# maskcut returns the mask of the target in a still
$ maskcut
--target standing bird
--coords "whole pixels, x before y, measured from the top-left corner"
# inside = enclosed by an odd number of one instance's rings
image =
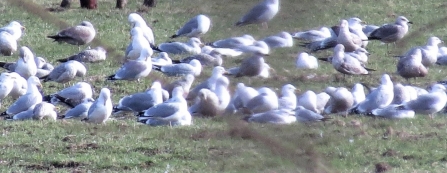
[[[350,109],[350,113],[351,112],[359,114],[366,114],[371,113],[371,111],[378,108],[382,108],[389,105],[393,100],[394,96],[394,88],[393,83],[390,78],[388,74],[384,74],[381,78],[381,85],[376,89],[366,96],[366,99]]]
[[[109,89],[107,88],[102,88],[100,94],[98,98],[90,107],[88,111],[87,122],[95,123],[98,124],[103,123],[103,124],[107,121],[111,114],[112,113],[113,107],[111,99],[111,94]]]
[[[278,13],[279,9],[279,0],[264,0],[264,1],[260,3],[255,6],[242,17],[235,25],[238,26],[242,26],[250,24],[261,23],[263,26],[268,27],[267,22],[271,20]]]
[[[90,22],[86,21],[82,21],[79,25],[67,28],[58,32],[56,35],[48,36],[46,37],[51,38],[60,43],[65,42],[72,45],[83,45],[88,44],[95,38],[96,32],[93,26]]]
[[[337,38],[337,42],[338,44],[342,44],[345,48],[345,52],[352,52],[360,48],[361,48],[363,43],[361,38],[357,35],[350,32],[349,24],[348,21],[344,20],[341,20],[340,24],[340,28],[339,33]],[[360,30],[360,32],[364,32],[362,31]]]
[[[127,47],[125,51],[125,58],[130,59],[135,59],[139,57],[142,50],[144,49],[148,49],[149,53],[149,56],[152,56],[153,52],[149,43],[145,37],[144,36],[143,30],[139,27],[135,27],[133,28],[132,28],[130,33],[131,35],[131,42]]]
[[[393,43],[400,40],[407,34],[409,28],[407,23],[412,24],[412,22],[407,19],[407,18],[403,16],[399,16],[396,20],[395,23],[390,24],[386,24],[376,29],[369,34],[368,39],[369,40],[379,40],[384,43],[389,43]],[[387,45],[387,50],[388,48],[388,44]]]
[[[146,49],[141,50],[140,57],[136,60],[129,60],[118,69],[115,74],[108,76],[107,80],[135,80],[139,81],[140,79],[145,77],[148,76],[152,69],[152,65],[151,60],[149,53],[150,48],[146,48]]]
[[[173,38],[185,36],[191,38],[191,37],[195,37],[199,38],[202,35],[208,32],[209,28],[210,30],[211,21],[207,16],[200,14],[191,19],[181,28],[176,32],[177,33],[173,35],[169,38]]]
[[[350,75],[362,75],[369,74],[369,71],[374,71],[373,69],[369,69],[365,67],[362,63],[353,57],[351,56],[345,56],[344,47],[342,44],[338,44],[334,49],[333,57],[332,62],[333,67],[339,72],[345,75],[347,74]]]
[[[29,48],[25,46],[23,46],[20,48],[20,52],[19,59],[17,62],[17,66],[15,68],[15,72],[17,73],[24,78],[27,79],[31,76],[35,76],[37,72],[37,68],[36,63],[34,59],[34,55],[33,54]]]
[[[428,70],[427,69],[422,63],[422,57],[421,50],[417,49],[403,57],[400,58],[397,64],[397,73],[408,81],[409,78],[424,77],[428,74]]]
[[[131,13],[128,17],[128,21],[131,25],[132,28],[136,28],[137,27],[141,28],[142,34],[149,44],[154,45],[155,45],[155,40],[154,35],[152,30],[147,24],[145,21],[139,14],[135,13]]]
[[[422,63],[425,67],[429,67],[435,64],[437,61],[439,49],[438,45],[441,43],[443,43],[444,42],[437,37],[430,37],[428,40],[426,45],[413,48],[406,53],[406,56],[413,54],[415,54],[414,52],[419,49],[422,57]]]

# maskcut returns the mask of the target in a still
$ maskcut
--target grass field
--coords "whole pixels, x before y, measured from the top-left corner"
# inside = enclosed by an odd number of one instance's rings
[[[444,114],[440,114],[432,120],[425,116],[418,116],[414,119],[397,121],[356,116],[346,118],[336,117],[330,122],[281,126],[248,124],[240,120],[241,115],[225,116],[209,119],[194,118],[192,127],[151,127],[139,124],[129,115],[103,125],[88,124],[76,121],[21,121],[17,122],[0,121],[2,132],[0,139],[0,168],[1,172],[162,172],[353,172],[375,172],[377,163],[393,172],[447,172],[447,120]],[[249,32],[258,39],[284,31],[297,31],[335,25],[340,19],[356,16],[369,23],[378,25],[395,21],[396,16],[403,15],[414,22],[407,37],[397,45],[389,45],[393,55],[401,54],[413,46],[425,44],[429,35],[446,39],[445,10],[447,3],[441,0],[399,0],[395,1],[381,0],[322,0],[280,1],[280,13],[269,23],[268,30],[256,25],[235,28],[234,24],[257,0],[186,0],[160,0],[156,7],[142,14],[148,24],[152,25],[157,43],[170,41],[169,37],[186,21],[200,13],[208,15],[212,20],[212,28],[202,39],[207,42],[232,36],[239,36]],[[80,9],[78,3],[74,2],[71,9],[60,12],[41,11],[35,7],[27,8],[32,4],[9,1],[0,1],[0,24],[4,25],[13,20],[21,21],[27,29],[19,44],[30,47],[38,56],[42,56],[54,63],[56,59],[63,58],[78,52],[78,46],[54,43],[45,36],[56,33],[62,26],[79,24],[84,19],[92,22],[98,33],[94,46],[99,43],[109,49],[108,58],[105,62],[88,65],[88,74],[85,80],[92,84],[97,95],[102,87],[111,88],[114,104],[124,95],[145,90],[155,79],[167,82],[174,80],[155,72],[141,82],[105,82],[105,77],[113,73],[119,66],[129,41],[129,26],[126,15],[139,9],[142,2],[130,1],[124,10],[115,9],[115,0],[98,0],[98,10]],[[255,87],[267,86],[277,89],[289,82],[303,91],[310,90],[320,92],[328,86],[351,86],[359,81],[376,86],[382,73],[390,74],[394,82],[407,82],[396,74],[396,60],[386,53],[386,46],[374,41],[367,46],[371,54],[368,66],[379,71],[367,76],[351,76],[343,80],[330,64],[321,63],[318,70],[296,70],[294,64],[296,55],[305,49],[298,47],[274,50],[266,60],[276,71],[271,80],[252,79],[251,84]],[[430,68],[428,77],[410,81],[414,85],[424,87],[438,80],[445,79],[445,67],[437,66]],[[58,7],[60,0],[27,0],[39,5],[43,9]],[[45,93],[52,93],[64,88],[60,83],[44,83]],[[237,65],[242,58],[224,60],[224,67],[228,68]],[[231,79],[231,87],[240,82],[249,82],[246,78]],[[195,83],[209,77],[211,69],[206,70]],[[7,108],[13,100],[3,100],[1,111]],[[0,58],[6,61],[15,61],[17,56]],[[323,51],[315,56],[324,57],[331,53]]]

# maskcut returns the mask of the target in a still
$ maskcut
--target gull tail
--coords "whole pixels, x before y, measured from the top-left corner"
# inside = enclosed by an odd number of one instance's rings
[[[61,96],[57,94],[54,94],[54,97],[59,101],[63,103],[72,108],[76,107],[75,106],[75,105],[72,104],[69,98],[66,98]]]
[[[377,71],[374,69],[370,69],[372,68],[363,67],[368,71]]]
[[[161,66],[157,65],[152,65],[152,69],[159,71],[161,71]]]
[[[330,117],[325,117],[319,120],[324,121],[328,121],[334,119]]]
[[[150,44],[150,47],[154,50],[160,52],[164,52],[161,50],[156,46],[152,44]]]
[[[0,114],[0,116],[5,116],[9,115],[5,112],[7,111],[3,112]]]
[[[331,62],[329,59],[331,58],[318,58],[318,60],[327,62]]]
[[[52,95],[46,95],[42,97],[42,101],[50,103],[51,101]]]
[[[174,64],[177,64],[182,63],[181,60],[172,60],[173,65]]]
[[[109,76],[108,75],[107,80],[118,80],[115,76],[115,74]]]

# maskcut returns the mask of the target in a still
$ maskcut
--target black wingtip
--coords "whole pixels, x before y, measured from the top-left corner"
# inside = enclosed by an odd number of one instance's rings
[[[50,103],[51,101],[52,95],[46,95],[42,97],[42,101]]]
[[[55,94],[54,97],[55,97],[61,102],[65,104],[71,108],[74,108],[75,106],[76,105],[72,105],[70,102],[70,99],[68,98],[63,97],[57,94]]]
[[[170,36],[171,39],[177,38],[179,35],[173,34],[175,35]]]
[[[368,71],[377,71],[377,70],[369,68],[363,67]]]
[[[156,51],[163,52],[162,50],[161,50],[156,46],[152,44],[150,44],[151,48]]]
[[[329,62],[329,58],[318,58],[318,60],[322,61]]]
[[[107,80],[118,80],[115,78],[115,74],[109,76],[108,75]]]
[[[182,63],[181,60],[172,60],[173,65],[174,64],[177,64]]]
[[[66,58],[62,59],[59,59],[56,61],[64,63],[70,60]]]
[[[5,112],[7,111],[3,112],[0,114],[0,116],[5,116],[9,115]]]
[[[85,118],[80,121],[88,121],[88,118]]]
[[[157,65],[152,65],[152,67],[154,70],[161,71],[161,66]]]

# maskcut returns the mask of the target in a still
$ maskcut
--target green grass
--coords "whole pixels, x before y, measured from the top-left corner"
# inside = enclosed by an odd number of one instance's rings
[[[192,127],[149,127],[138,123],[129,115],[103,125],[96,125],[75,121],[21,121],[17,122],[0,121],[2,135],[0,139],[0,172],[29,172],[33,171],[48,172],[191,172],[374,172],[376,163],[388,163],[392,168],[390,172],[447,172],[447,138],[446,131],[447,123],[445,115],[441,114],[433,120],[419,114],[415,119],[397,121],[355,116],[344,118],[335,116],[332,122],[280,126],[249,124],[240,121],[241,116],[227,116],[210,119],[195,118]],[[165,42],[185,22],[199,13],[207,14],[212,20],[212,28],[202,39],[207,42],[232,36],[239,36],[249,32],[258,39],[283,31],[298,31],[337,24],[340,19],[356,16],[369,23],[380,25],[384,23],[394,22],[396,15],[403,15],[415,23],[404,41],[389,47],[394,55],[402,54],[411,47],[424,44],[429,36],[437,36],[445,40],[445,23],[424,25],[445,18],[446,3],[441,0],[424,1],[408,0],[389,1],[385,0],[370,1],[366,0],[324,0],[280,1],[281,10],[266,30],[254,25],[237,28],[232,26],[257,0],[227,0],[223,1],[203,0],[162,0],[152,9],[142,15],[153,28],[157,43]],[[118,68],[129,40],[129,28],[127,15],[138,10],[142,2],[130,1],[124,10],[114,9],[114,0],[98,0],[98,10],[80,10],[78,2],[73,2],[71,9],[63,12],[51,12],[52,19],[35,7],[30,12],[0,0],[0,24],[4,25],[13,20],[21,21],[28,29],[19,44],[30,47],[38,56],[42,56],[54,63],[56,59],[63,58],[78,52],[78,47],[54,43],[45,36],[56,33],[63,25],[58,20],[74,26],[84,20],[90,20],[97,30],[99,43],[109,49],[108,58],[105,62],[88,65],[88,77],[84,78],[95,87],[96,96],[102,87],[111,88],[114,104],[124,95],[144,90],[155,80],[166,82],[174,80],[155,72],[141,82],[109,82],[103,80]],[[274,50],[266,60],[276,71],[272,79],[264,80],[256,79],[250,80],[254,87],[268,86],[277,89],[287,83],[293,84],[303,92],[309,89],[320,93],[326,86],[350,86],[359,81],[376,85],[384,72],[390,74],[394,82],[406,83],[404,79],[395,74],[397,60],[386,54],[386,46],[373,41],[367,46],[371,54],[368,66],[379,70],[368,76],[351,76],[345,80],[328,64],[321,63],[319,70],[296,70],[294,64],[296,55],[305,49],[298,47]],[[411,81],[415,85],[423,87],[445,77],[445,68],[441,66],[431,67],[428,77]],[[44,8],[56,8],[60,0],[32,1]],[[63,88],[61,84],[45,83],[45,93],[52,93]],[[237,65],[241,58],[224,60],[224,67],[228,68]],[[210,75],[210,69],[206,69],[197,81],[201,81]],[[231,79],[232,88],[237,82],[248,82],[247,78]],[[3,101],[2,110],[6,109],[14,100],[8,99]],[[15,61],[16,57],[0,57],[0,60]],[[315,56],[323,57],[331,53],[323,51]],[[304,80],[309,73],[316,74],[315,78]]]

